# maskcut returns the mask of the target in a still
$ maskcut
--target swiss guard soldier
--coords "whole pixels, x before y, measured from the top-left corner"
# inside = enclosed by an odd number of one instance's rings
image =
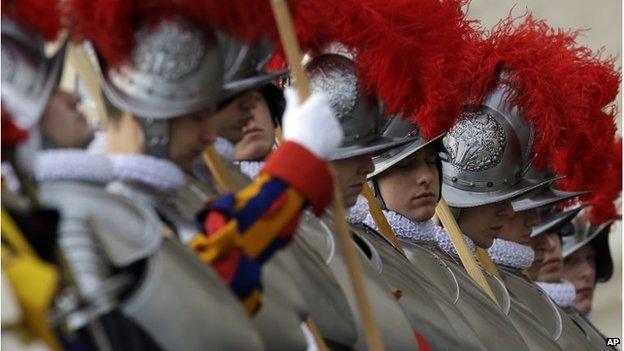
[[[613,273],[613,265],[608,242],[609,234],[613,221],[608,221],[599,226],[590,225],[588,211],[584,211],[572,221],[569,225],[562,229],[562,254],[563,258],[562,277],[572,284],[575,293],[571,308],[565,309],[577,323],[586,330],[588,336],[592,341],[592,345],[600,345],[605,349],[614,349],[606,346],[606,338],[593,324],[591,320],[591,307],[596,283],[609,281]]]
[[[277,86],[276,81],[284,78],[288,75],[288,70],[267,71],[266,67],[275,53],[272,44],[266,40],[254,45],[244,44],[230,37],[226,43],[225,61],[227,66],[223,91],[220,98],[218,109],[213,118],[218,119],[223,118],[218,134],[234,144],[238,144],[246,136],[257,130],[248,124],[253,118],[253,110],[259,108],[267,112],[269,118],[277,121],[281,120],[285,105],[282,89]],[[265,156],[241,155],[234,156],[236,160],[255,159]],[[244,155],[244,143],[239,148]]]
[[[33,164],[36,152],[41,148],[42,142],[41,120],[58,85],[64,61],[64,44],[51,58],[45,55],[44,44],[57,39],[63,27],[60,3],[56,1],[3,1],[1,34],[2,40],[2,146],[3,175],[9,167],[18,181],[13,190],[7,183],[11,181],[3,176],[2,184],[2,348],[18,350],[62,350],[62,345],[55,334],[48,315],[59,283],[58,262],[55,257],[56,233],[59,216],[57,211],[41,203],[33,181]]]
[[[513,217],[510,199],[532,191],[542,185],[529,182],[522,177],[522,169],[529,166],[528,154],[531,130],[518,116],[511,114],[504,104],[504,89],[499,88],[484,100],[478,110],[468,110],[443,139],[443,143],[447,152],[443,157],[442,165],[443,175],[442,195],[454,212],[460,227],[473,251],[478,247],[486,249],[490,247],[506,221]],[[530,349],[558,349],[558,347],[542,327],[536,322],[537,318],[525,306],[512,299],[502,282],[496,279],[490,279],[491,284],[503,308],[507,306],[504,311],[520,333]],[[457,262],[457,255],[446,233],[441,231],[437,238],[439,247],[449,262]],[[482,294],[485,300],[489,298],[480,291],[475,291]],[[466,279],[470,279],[463,270]]]
[[[563,260],[562,253],[562,242],[561,234],[567,229],[570,222],[585,206],[579,206],[563,212],[573,213],[573,215],[568,215],[566,220],[562,221],[560,225],[553,226],[539,234],[532,236],[529,244],[534,251],[534,259],[532,264],[527,271],[529,277],[560,307],[565,310],[571,307],[575,297],[575,288],[569,281],[563,280],[562,275]]]
[[[377,99],[361,90],[362,82],[358,76],[354,61],[343,54],[334,54],[332,48],[329,53],[316,56],[306,66],[312,90],[328,93],[333,107],[340,119],[345,135],[344,143],[330,157],[331,163],[337,174],[342,191],[345,207],[353,207],[366,181],[366,176],[373,168],[371,157],[389,148],[407,143],[410,139],[385,137],[380,134],[383,126],[381,107]],[[444,315],[431,299],[427,299],[431,313],[424,312],[417,317],[405,315],[398,304],[391,288],[382,278],[379,273],[382,268],[379,253],[359,228],[351,226],[354,238],[360,249],[367,287],[370,293],[372,306],[385,345],[389,348],[401,348],[416,344],[414,333],[431,345],[456,344],[456,342],[441,339],[440,325],[450,327],[449,323],[431,326],[427,320],[436,314]],[[357,316],[355,298],[348,283],[349,281],[340,256],[333,254],[328,240],[334,241],[332,217],[329,212],[323,219],[319,229],[326,227],[330,231],[316,230],[314,235],[302,235],[298,243],[301,249],[313,250],[324,258],[338,283],[346,294],[352,311]],[[363,344],[363,331],[360,326],[357,347]],[[405,338],[406,329],[412,330],[410,338]],[[450,332],[446,337],[453,338]]]
[[[66,267],[65,288],[57,300],[56,315],[65,338],[89,348],[102,349],[164,349],[201,349],[210,344],[223,348],[262,349],[261,341],[236,298],[211,270],[206,268],[190,251],[165,234],[171,231],[152,206],[149,191],[132,193],[131,199],[119,184],[108,192],[105,186],[115,179],[127,179],[133,176],[156,188],[169,190],[182,182],[181,172],[172,164],[130,154],[167,150],[159,136],[167,135],[168,125],[156,119],[145,125],[146,133],[132,114],[138,112],[142,116],[152,116],[152,112],[185,114],[184,108],[208,108],[220,90],[221,62],[217,47],[209,39],[211,29],[197,30],[198,23],[187,22],[181,10],[179,21],[161,19],[150,28],[136,15],[137,23],[126,23],[120,11],[113,26],[129,29],[129,37],[121,36],[117,38],[130,43],[130,52],[110,51],[101,35],[110,29],[106,27],[88,28],[89,20],[100,26],[94,13],[111,9],[112,4],[74,2],[72,8],[79,36],[92,41],[93,52],[104,81],[102,88],[111,103],[107,150],[112,156],[84,154],[47,164],[43,158],[38,166],[42,182],[42,197],[62,210],[63,219],[59,231],[59,251]],[[181,52],[175,49],[193,51],[187,69],[197,69],[198,74],[189,80],[177,67],[158,66],[147,58],[160,57],[162,63]],[[187,94],[178,105],[155,97],[164,92],[155,88]],[[187,117],[187,124],[200,125],[204,119]],[[186,159],[188,150],[180,149],[178,135],[178,157]],[[171,39],[178,40],[175,48],[163,47]],[[143,172],[146,167],[152,178],[146,178]],[[73,166],[61,163],[69,159]]]

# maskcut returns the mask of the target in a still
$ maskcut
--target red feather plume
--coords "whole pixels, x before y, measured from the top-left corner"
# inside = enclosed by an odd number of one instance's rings
[[[56,40],[63,26],[63,22],[64,18],[60,2],[55,0],[2,0],[2,14],[18,22],[25,29],[36,32],[40,35],[47,41],[51,41]]]
[[[363,87],[386,103],[388,112],[411,118],[420,125],[425,136],[434,136],[449,129],[460,114],[465,95],[469,66],[465,57],[473,45],[466,45],[476,32],[461,9],[466,0],[395,0],[390,2],[383,0],[297,0],[288,2],[301,45],[306,52],[314,52],[332,42],[340,42],[355,51]],[[133,33],[143,21],[154,22],[161,18],[181,14],[208,31],[214,27],[248,43],[267,37],[275,43],[279,53],[279,39],[269,1],[227,0],[153,0],[149,1],[107,0],[71,0],[76,16],[76,30],[78,37],[91,40],[110,66],[123,62],[128,56],[133,45]],[[274,60],[271,67],[279,67],[279,60]]]
[[[464,58],[473,47],[467,43],[477,35],[472,22],[466,20],[461,7],[466,3],[462,0],[395,0],[390,2],[381,0],[342,0],[314,5],[306,2],[293,6],[298,34],[303,48],[313,52],[332,42],[340,42],[354,51],[363,87],[369,92],[379,97],[386,105],[389,114],[398,114],[410,118],[420,126],[425,136],[431,137],[447,131],[454,123],[460,114],[465,96],[469,66]]]
[[[257,41],[268,36],[277,37],[274,22],[268,1],[217,0],[70,0],[71,8],[74,18],[74,39],[79,40],[90,40],[109,66],[114,66],[124,63],[128,58],[134,45],[135,32],[144,25],[154,25],[163,20],[177,20],[181,19],[203,30],[210,39],[214,36],[214,29],[219,29],[230,35],[247,42]]]
[[[607,155],[614,153],[615,115],[613,104],[618,91],[620,74],[614,67],[614,58],[601,58],[601,52],[595,54],[588,48],[576,44],[578,31],[568,31],[556,30],[527,14],[519,21],[508,18],[497,25],[491,32],[488,38],[479,44],[480,53],[472,59],[476,59],[468,103],[477,104],[501,82],[509,86],[507,98],[509,105],[519,107],[520,115],[535,128],[533,151],[536,155],[533,163],[539,168],[548,167],[557,174],[568,177],[559,183],[564,190],[594,190],[594,194],[586,196],[594,206],[592,218],[596,220],[613,216],[615,209],[612,201],[621,190],[606,189],[605,180],[614,178],[613,160],[606,161]],[[599,215],[595,213],[599,210],[604,212]],[[611,198],[608,206],[606,198]],[[500,76],[503,71],[508,74]]]

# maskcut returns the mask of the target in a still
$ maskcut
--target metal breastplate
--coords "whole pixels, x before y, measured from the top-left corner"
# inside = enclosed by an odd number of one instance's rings
[[[499,268],[499,271],[512,298],[517,300],[529,309],[535,317],[537,322],[546,329],[551,337],[560,345],[562,349],[570,349],[581,350],[586,343],[585,337],[581,329],[574,325],[571,321],[542,290],[522,277],[504,268]],[[590,349],[588,346],[584,349]]]
[[[277,253],[262,268],[262,303],[259,311],[253,318],[254,324],[259,331],[268,350],[307,350],[307,341],[301,329],[301,323],[305,321],[309,313],[309,309],[299,289],[284,267],[295,264],[295,258],[288,248]]]
[[[591,346],[593,350],[597,350],[612,351],[617,349],[612,346],[606,346],[606,337],[589,321],[577,310],[573,308],[567,308],[563,310],[566,315],[569,316],[572,321],[577,327],[581,328],[587,341]]]
[[[414,268],[412,264],[385,239],[371,229],[359,225],[354,227],[359,234],[367,237],[379,253],[382,259],[382,275],[392,290],[400,292],[399,302],[415,330],[421,333],[437,350],[484,350],[485,348],[465,318],[442,291],[429,281],[427,277]],[[428,270],[429,275],[448,274],[447,268],[437,264],[437,269]]]
[[[478,336],[480,340],[488,350],[531,350],[518,331],[504,313],[505,307],[504,298],[502,310],[488,298],[472,280],[465,271],[448,256],[440,252],[431,252],[427,249],[408,241],[400,240],[408,258],[415,268],[423,274],[427,275],[429,271],[423,270],[419,263],[434,257],[443,261],[453,273],[459,285],[459,296],[455,303],[456,307],[469,323]],[[443,280],[437,284],[443,287],[449,283]],[[432,274],[432,278],[437,277]],[[500,301],[502,297],[497,297]]]
[[[495,296],[501,307],[501,309],[517,330],[530,350],[560,350],[560,348],[548,333],[548,331],[538,323],[536,318],[526,306],[516,299],[512,299],[510,294],[502,280],[486,272],[484,272],[489,284],[493,291]]]
[[[365,286],[368,292],[376,322],[380,329],[383,342],[387,350],[417,350],[417,343],[413,329],[389,287],[383,280],[378,270],[381,267],[375,267],[378,262],[371,261],[359,247],[358,251],[364,274]],[[341,253],[338,247],[328,259],[328,266],[347,298],[349,307],[355,317],[358,334],[354,349],[365,350],[366,346],[363,326],[360,320],[354,293],[352,289],[351,282]],[[333,234],[334,226],[330,215],[327,215],[320,220]],[[322,256],[327,253],[327,247],[315,247]],[[370,245],[373,257],[379,258],[377,253]],[[317,244],[322,242],[317,239]]]
[[[264,349],[260,337],[236,298],[215,274],[180,244],[171,240],[166,240],[159,251],[147,261],[146,271],[141,285],[123,305],[123,311],[140,325],[168,350],[205,350],[207,346],[225,350],[234,349],[257,350]]]
[[[540,325],[535,315],[531,312],[529,308],[518,300],[512,298],[503,281],[497,277],[484,271],[487,280],[494,293],[497,300],[501,304],[501,308],[517,330],[531,350],[560,350],[560,348],[544,327]]]
[[[317,217],[308,211],[304,211],[298,228],[291,245],[292,252],[297,258],[296,264],[286,267],[298,286],[306,287],[302,291],[310,310],[310,315],[315,323],[326,342],[336,348],[352,349],[357,340],[357,333],[355,320],[349,307],[348,300],[328,265],[335,255],[336,245],[332,234]]]
[[[219,349],[240,349],[259,350],[263,348],[260,338],[237,300],[215,274],[195,257],[189,250],[177,243],[162,237],[162,225],[151,208],[138,207],[128,199],[109,193],[104,188],[74,183],[60,183],[43,186],[41,192],[43,200],[57,206],[63,214],[63,228],[59,233],[64,241],[60,246],[68,266],[78,266],[73,271],[73,276],[102,294],[106,294],[104,283],[125,273],[125,269],[133,263],[142,262],[143,268],[137,279],[129,284],[129,291],[122,301],[119,295],[108,296],[110,300],[165,350],[204,350],[207,344]],[[72,255],[72,251],[79,251],[82,255]]]

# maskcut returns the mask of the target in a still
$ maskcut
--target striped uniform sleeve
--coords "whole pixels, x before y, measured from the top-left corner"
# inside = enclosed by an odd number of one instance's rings
[[[225,195],[210,204],[200,217],[203,223],[205,233],[194,238],[190,245],[203,262],[212,265],[223,281],[227,283],[242,302],[249,313],[254,313],[260,306],[260,284],[261,266],[278,250],[284,247],[289,241],[298,224],[301,213],[306,206],[312,206],[315,214],[320,215],[331,200],[333,191],[332,178],[325,162],[298,144],[286,141],[269,157],[261,173],[249,186],[238,192]]]

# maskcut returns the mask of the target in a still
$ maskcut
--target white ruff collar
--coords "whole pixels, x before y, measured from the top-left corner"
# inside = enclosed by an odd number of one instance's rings
[[[559,283],[536,282],[539,287],[543,289],[552,300],[558,305],[563,308],[571,307],[575,297],[575,288],[573,284],[565,280]]]
[[[147,155],[131,154],[117,154],[109,156],[112,160],[115,179],[123,182],[140,184],[162,192],[171,192],[183,186],[185,181],[183,173],[173,162]]]
[[[357,199],[356,204],[348,209],[347,214],[347,218],[346,218],[349,223],[356,224],[363,223],[365,219],[369,214],[369,210],[368,201],[362,195],[358,195]]]
[[[231,163],[234,159],[235,150],[235,146],[228,140],[221,137],[217,137],[213,145],[214,148],[219,155],[223,158],[225,162]]]
[[[392,211],[384,210],[383,212],[390,225],[398,237],[412,240],[421,243],[434,243],[436,240],[436,231],[443,231],[443,228],[435,226],[432,221],[425,221],[419,222],[410,220],[402,215]],[[364,223],[373,228],[378,229],[371,215],[369,214],[364,221]]]
[[[440,229],[436,231],[436,238],[437,244],[440,249],[453,256],[458,257],[458,254],[447,232],[442,227],[437,227]],[[474,253],[476,250],[476,245],[472,239],[465,235],[463,235],[464,240],[467,244],[470,251]]]
[[[520,269],[524,269],[529,267],[533,262],[535,253],[531,247],[514,242],[496,238],[492,246],[488,250],[490,256],[495,264]]]
[[[252,179],[254,179],[257,177],[265,163],[264,161],[238,161],[235,163],[237,163],[242,173],[246,175]]]
[[[37,154],[35,164],[35,174],[37,181],[41,182],[52,181],[72,181],[91,182],[101,184],[106,184],[114,180],[113,166],[109,158],[105,155],[100,155],[90,154],[81,149],[55,149],[53,150],[42,151]]]

